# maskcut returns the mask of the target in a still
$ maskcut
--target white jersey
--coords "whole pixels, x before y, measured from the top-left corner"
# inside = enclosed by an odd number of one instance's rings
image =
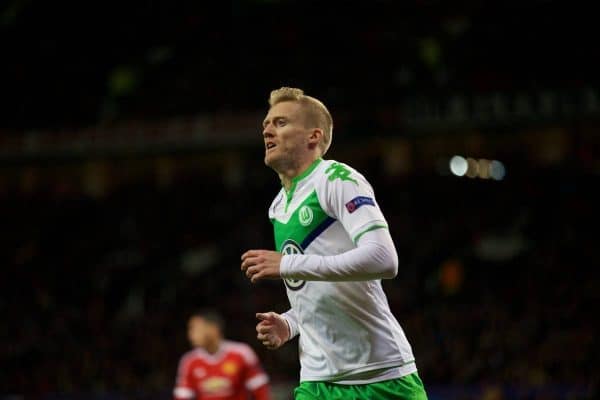
[[[295,280],[284,279],[291,310],[284,314],[294,333],[299,333],[300,381],[335,381],[341,383],[371,382],[382,376],[388,379],[416,372],[412,349],[400,325],[390,310],[380,279],[356,281]],[[329,256],[343,253],[356,248],[356,244],[364,233],[376,229],[387,229],[387,223],[375,200],[372,187],[362,175],[347,165],[336,161],[319,159],[293,181],[289,192],[282,188],[269,209],[269,216],[274,226],[276,249],[285,255],[306,254]]]

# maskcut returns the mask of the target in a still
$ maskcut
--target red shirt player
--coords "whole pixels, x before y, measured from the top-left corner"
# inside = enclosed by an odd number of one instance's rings
[[[188,338],[194,349],[185,354],[180,360],[177,379],[173,395],[175,400],[245,400],[249,399],[262,400],[271,400],[269,381],[268,377],[261,367],[259,359],[250,346],[244,343],[227,340],[223,339],[223,321],[219,314],[213,311],[203,311],[191,316],[188,322]]]

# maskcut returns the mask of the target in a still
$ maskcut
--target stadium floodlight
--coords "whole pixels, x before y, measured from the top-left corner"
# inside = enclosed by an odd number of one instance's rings
[[[463,157],[456,155],[450,159],[449,166],[452,173],[457,176],[464,176],[467,171],[468,165],[467,160]]]
[[[496,160],[492,160],[489,166],[489,174],[492,179],[498,180],[502,180],[505,176],[506,172],[504,165],[502,162]]]

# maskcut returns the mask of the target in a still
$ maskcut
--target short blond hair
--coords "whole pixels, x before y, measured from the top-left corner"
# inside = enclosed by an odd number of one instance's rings
[[[323,137],[319,145],[322,156],[326,153],[330,146],[332,141],[333,121],[330,113],[327,108],[322,102],[315,98],[304,94],[303,89],[288,87],[282,87],[270,92],[269,103],[271,107],[281,102],[290,101],[298,102],[307,112],[307,119],[306,123],[309,123],[323,130]]]

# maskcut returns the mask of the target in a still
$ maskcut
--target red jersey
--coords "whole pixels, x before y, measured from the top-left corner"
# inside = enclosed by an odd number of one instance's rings
[[[252,348],[246,344],[232,341],[224,340],[216,354],[211,354],[199,347],[185,354],[180,360],[174,396],[175,400],[187,400],[195,398],[197,400],[245,400],[250,398],[251,392],[256,400],[270,400],[270,390],[268,382],[268,377],[261,367],[259,360]]]

